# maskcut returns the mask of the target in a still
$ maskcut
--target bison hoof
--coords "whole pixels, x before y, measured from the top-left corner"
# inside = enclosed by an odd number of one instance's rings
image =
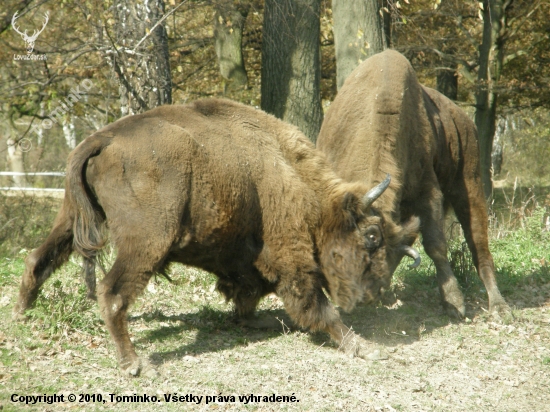
[[[498,315],[509,316],[513,317],[513,315],[511,309],[508,305],[504,300],[494,303],[492,303],[489,308],[489,312],[494,315]]]
[[[25,314],[26,307],[24,307],[18,303],[17,303],[14,308],[12,313],[12,317],[13,321],[23,321],[27,319],[27,317]]]
[[[143,361],[139,357],[132,362],[128,366],[122,367],[123,372],[128,375],[135,377],[142,376],[149,378],[153,378],[158,376],[158,373],[155,368],[148,363]]]
[[[351,357],[358,357],[367,360],[375,361],[388,359],[388,355],[383,350],[377,349],[373,350],[372,345],[369,345],[367,341],[355,334],[352,332],[345,336],[340,345],[339,349]]]
[[[452,304],[448,302],[443,302],[444,308],[447,315],[451,318],[456,319],[460,319],[460,320],[465,318],[465,306],[464,304],[460,305]]]

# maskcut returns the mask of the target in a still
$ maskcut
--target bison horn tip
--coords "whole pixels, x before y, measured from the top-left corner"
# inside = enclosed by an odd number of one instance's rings
[[[364,209],[366,209],[371,206],[374,201],[379,198],[382,194],[388,187],[391,181],[391,175],[387,174],[385,179],[379,184],[370,190],[365,195],[362,200]]]
[[[415,249],[410,246],[404,246],[403,249],[404,254],[414,259],[414,263],[410,264],[408,268],[413,269],[419,266],[421,262],[421,258],[419,252]]]

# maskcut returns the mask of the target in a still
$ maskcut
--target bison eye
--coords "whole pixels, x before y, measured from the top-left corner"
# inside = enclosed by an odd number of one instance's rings
[[[368,226],[366,233],[366,248],[372,251],[373,251],[379,247],[380,247],[382,238],[380,230],[378,226],[377,225],[373,225],[369,227]]]

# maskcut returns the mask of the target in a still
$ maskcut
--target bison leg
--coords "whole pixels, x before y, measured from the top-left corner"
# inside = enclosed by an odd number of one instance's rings
[[[492,313],[509,313],[511,310],[501,295],[497,285],[493,259],[489,249],[488,240],[488,220],[483,192],[480,185],[471,189],[464,188],[450,198],[457,217],[463,229],[468,246],[472,254],[473,260],[478,273],[483,282],[488,294],[489,304],[489,311]]]
[[[93,259],[85,258],[83,260],[83,267],[82,271],[85,283],[87,287],[88,292],[87,293],[87,297],[93,300],[97,300],[96,291],[96,281],[95,266],[95,262]]]
[[[130,305],[145,287],[152,275],[152,271],[142,271],[136,270],[135,258],[125,258],[120,252],[112,268],[98,285],[97,290],[100,313],[115,344],[119,363],[122,370],[130,375],[137,376],[145,369],[151,373],[155,372],[137,356],[128,332],[127,313]]]
[[[443,304],[447,312],[451,316],[461,318],[465,317],[465,308],[464,299],[457,280],[452,271],[447,255],[447,245],[444,232],[444,218],[443,195],[437,188],[429,195],[424,198],[431,200],[420,216],[422,224],[421,230],[422,236],[422,241],[426,252],[433,261],[436,267],[438,285],[442,299]]]
[[[232,280],[233,277],[227,277],[219,278],[216,287],[218,291],[224,295],[227,301],[232,300],[235,306],[235,311],[237,323],[244,326],[259,329],[281,329],[281,323],[274,318],[262,319],[255,316],[255,310],[261,298],[266,295],[274,291],[274,286],[262,278],[260,273],[256,271],[247,276],[240,276],[237,274],[237,278],[242,278],[245,282],[237,282]]]
[[[323,292],[320,284],[315,285],[318,278],[317,274],[310,274],[301,281],[297,280],[292,282],[290,287],[285,283],[277,289],[277,293],[283,301],[287,312],[293,321],[302,328],[306,328],[312,331],[323,331],[329,334],[334,342],[339,345],[339,349],[349,355],[374,360],[387,358],[380,355],[380,351],[375,349],[364,339],[355,333],[342,322],[338,312]]]
[[[27,308],[32,306],[36,299],[41,287],[54,271],[67,261],[72,251],[72,242],[73,238],[72,225],[72,220],[67,218],[63,208],[57,217],[52,230],[44,243],[36,249],[27,257],[25,271],[22,278],[18,299],[13,311],[13,315],[15,319],[21,318]]]

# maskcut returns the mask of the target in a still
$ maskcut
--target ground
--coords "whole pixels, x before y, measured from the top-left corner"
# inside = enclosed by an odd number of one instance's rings
[[[388,355],[388,359],[374,362],[348,357],[336,349],[325,334],[283,329],[276,331],[258,331],[233,324],[231,308],[213,288],[214,276],[181,266],[173,266],[174,285],[162,279],[152,282],[136,304],[130,318],[130,331],[139,354],[157,367],[160,376],[153,378],[128,378],[118,371],[112,343],[99,317],[97,305],[85,300],[75,259],[47,285],[30,319],[22,323],[13,323],[9,318],[17,294],[22,259],[6,259],[2,264],[0,294],[0,404],[4,410],[53,411],[76,409],[146,411],[154,408],[163,410],[348,411],[544,411],[550,403],[550,277],[532,278],[504,295],[513,308],[514,318],[496,319],[486,313],[487,304],[484,290],[467,291],[467,319],[460,322],[448,318],[442,310],[434,280],[430,278],[410,286],[418,277],[406,271],[396,279],[384,302],[374,306],[359,306],[350,314],[343,314],[344,322]],[[14,393],[18,396],[63,394],[65,402],[53,404],[41,403],[33,405],[9,401]],[[259,315],[286,318],[280,300],[270,295],[261,304]],[[124,396],[147,395],[150,402],[122,402]],[[165,395],[177,395],[179,402],[165,402]],[[181,403],[190,394],[203,399]],[[75,403],[66,400],[69,394],[78,395]],[[279,402],[272,394],[296,402]],[[250,399],[251,394],[263,398]]]

